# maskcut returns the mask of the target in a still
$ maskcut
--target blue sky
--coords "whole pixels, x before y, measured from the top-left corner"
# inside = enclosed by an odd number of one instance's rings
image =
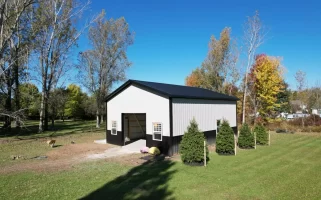
[[[129,25],[131,30],[135,32],[135,42],[128,50],[128,57],[133,64],[126,75],[130,79],[134,79],[177,84],[184,84],[185,77],[195,68],[201,64],[207,53],[207,46],[211,35],[218,37],[224,27],[232,27],[232,36],[241,42],[242,36],[242,26],[248,16],[252,16],[257,9],[260,13],[261,19],[269,31],[266,42],[259,48],[257,53],[265,53],[269,55],[283,57],[283,65],[288,69],[285,77],[291,88],[295,88],[294,73],[300,69],[306,72],[309,86],[313,86],[317,80],[321,80],[321,0],[295,1],[284,0],[254,1],[250,0],[220,1],[177,1],[173,0],[151,1],[134,1],[130,0],[104,1],[93,0],[88,16],[105,9],[108,18],[117,18],[124,16]],[[89,48],[88,40],[82,35],[78,51]]]

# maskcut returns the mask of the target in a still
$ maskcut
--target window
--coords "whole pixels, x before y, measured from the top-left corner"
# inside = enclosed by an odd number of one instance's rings
[[[111,134],[113,135],[117,135],[117,121],[111,121],[112,126],[111,130]]]
[[[153,140],[163,141],[162,140],[162,123],[153,123]]]

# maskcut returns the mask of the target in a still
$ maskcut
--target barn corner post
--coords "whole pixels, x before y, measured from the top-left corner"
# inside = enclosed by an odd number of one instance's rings
[[[173,147],[174,143],[173,139],[174,141],[173,134],[173,102],[171,96],[169,99],[169,119],[170,133],[170,137],[168,141],[169,144],[168,153],[167,153],[170,157],[174,155],[174,153],[178,153],[176,152],[174,152],[174,148]]]

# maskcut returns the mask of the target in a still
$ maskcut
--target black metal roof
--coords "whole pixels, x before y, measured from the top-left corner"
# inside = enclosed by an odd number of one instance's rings
[[[231,96],[216,92],[206,89],[194,87],[177,85],[161,83],[151,82],[136,80],[129,80],[126,82],[117,89],[114,92],[107,96],[106,101],[109,101],[119,93],[129,86],[132,85],[151,90],[162,95],[173,98],[182,98],[197,99],[220,100],[236,101],[239,100],[237,97]]]

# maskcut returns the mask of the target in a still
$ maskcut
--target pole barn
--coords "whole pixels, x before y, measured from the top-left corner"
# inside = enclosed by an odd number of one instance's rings
[[[227,120],[237,134],[237,120],[236,111],[238,98],[219,93],[205,89],[193,87],[168,84],[133,80],[128,80],[106,98],[107,117],[106,138],[108,143],[123,146],[134,142],[138,140],[144,140],[148,147],[156,146],[166,155],[172,155],[178,153],[179,149],[179,144],[190,122],[194,117],[197,122],[200,130],[204,132],[208,144],[214,144],[216,139],[217,130],[222,119]]]

